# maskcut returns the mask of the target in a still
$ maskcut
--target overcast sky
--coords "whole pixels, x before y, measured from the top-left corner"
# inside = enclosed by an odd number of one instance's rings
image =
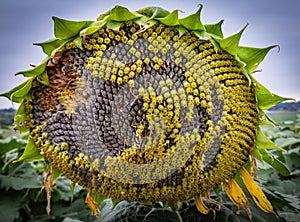
[[[31,45],[35,42],[41,42],[53,37],[53,22],[51,17],[55,16],[71,20],[94,20],[102,13],[112,8],[116,5],[122,5],[134,11],[147,6],[159,6],[169,10],[179,9],[184,12],[179,15],[183,17],[196,11],[199,3],[203,4],[202,19],[203,23],[215,23],[224,18],[223,28],[225,36],[235,33],[248,23],[249,24],[241,40],[241,45],[264,47],[275,44],[280,45],[280,53],[276,48],[271,51],[264,62],[260,65],[261,73],[256,73],[255,77],[274,93],[300,100],[300,75],[298,71],[300,47],[299,43],[300,37],[300,0],[254,0],[250,1],[244,0],[151,0],[87,0],[83,1],[69,0],[53,0],[49,1],[33,0],[0,0],[0,27],[1,31],[0,40],[0,93],[5,92],[26,79],[14,76],[17,71],[28,69],[30,64],[39,64],[45,56],[40,47]],[[7,108],[12,106],[8,99],[0,98],[0,108]]]

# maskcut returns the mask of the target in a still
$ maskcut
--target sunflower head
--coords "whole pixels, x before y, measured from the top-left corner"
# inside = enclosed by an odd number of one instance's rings
[[[218,185],[222,184],[230,199],[239,207],[248,208],[248,201],[240,187],[244,183],[262,210],[273,212],[272,207],[252,178],[249,173],[250,162],[254,163],[256,157],[263,161],[266,154],[264,148],[275,145],[264,136],[259,127],[262,124],[267,124],[271,121],[263,111],[273,105],[287,99],[271,93],[253,78],[252,74],[269,51],[276,46],[257,48],[239,46],[239,40],[245,28],[236,34],[224,38],[221,28],[222,21],[215,24],[202,24],[200,18],[201,6],[197,12],[184,18],[178,18],[178,10],[170,12],[158,7],[149,7],[133,12],[121,6],[117,6],[99,17],[96,21],[70,21],[53,17],[55,38],[39,44],[47,55],[41,64],[30,70],[18,72],[28,78],[25,82],[3,95],[15,102],[21,103],[15,119],[16,128],[22,132],[29,131],[30,135],[28,147],[21,159],[30,160],[39,157],[41,153],[46,162],[73,181],[94,192],[121,200],[138,201],[151,201],[184,200],[190,196],[195,196],[197,208],[204,214],[210,210],[202,201],[201,194]]]

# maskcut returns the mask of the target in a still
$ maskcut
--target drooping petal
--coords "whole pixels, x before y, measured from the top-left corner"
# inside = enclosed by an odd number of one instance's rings
[[[204,203],[202,199],[202,195],[200,194],[196,194],[195,197],[195,203],[198,210],[203,214],[208,214],[210,210],[210,208]]]
[[[247,189],[252,197],[257,206],[264,211],[268,213],[272,213],[275,214],[273,210],[273,208],[271,204],[261,189],[251,176],[247,170],[243,167],[242,166],[241,171],[243,177],[244,183],[245,184]]]
[[[99,218],[101,213],[99,208],[98,207],[99,204],[91,195],[89,191],[86,197],[85,202],[87,203],[93,214],[96,218]]]
[[[249,207],[249,202],[244,192],[243,191],[234,179],[233,178],[229,180],[227,181],[229,182],[224,182],[223,185],[226,193],[229,198],[236,206],[244,208]]]

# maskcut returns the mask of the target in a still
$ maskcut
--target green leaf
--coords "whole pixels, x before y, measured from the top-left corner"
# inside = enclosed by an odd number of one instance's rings
[[[20,161],[24,162],[28,162],[42,160],[43,158],[43,157],[40,153],[40,151],[34,143],[31,137],[28,140],[28,142],[24,152],[23,153],[21,157],[20,157],[15,161],[13,162],[20,162]]]
[[[89,27],[84,29],[80,32],[80,36],[83,36],[90,35],[98,31],[101,27]]]
[[[258,66],[263,60],[267,54],[270,50],[276,47],[280,47],[277,45],[273,45],[265,48],[255,48],[251,47],[239,46],[237,50],[237,54],[240,59],[247,64],[246,66],[247,70],[251,73],[256,70]]]
[[[80,36],[78,37],[73,40],[73,42],[75,45],[76,46],[80,49],[84,49],[82,47],[82,40],[84,39]]]
[[[127,8],[120,6],[116,6],[110,11],[108,19],[106,20],[113,21],[122,22],[132,20],[140,17],[143,16],[136,12],[130,12]]]
[[[11,98],[10,99],[15,102],[19,101],[23,101],[24,99],[28,94],[32,86],[33,78],[29,79],[28,79],[23,86],[23,87],[19,89],[11,94]]]
[[[104,20],[100,20],[100,21],[93,22],[90,26],[80,31],[80,36],[83,36],[90,35],[96,32],[108,22]]]
[[[126,201],[120,201],[107,215],[106,211],[105,214],[102,218],[102,214],[101,215],[101,221],[103,222],[107,222],[130,221],[145,221],[158,222],[162,221],[167,222],[178,222],[182,221],[179,212],[177,213],[169,208],[165,209],[164,209],[160,207],[154,207],[142,205],[134,202],[129,203]],[[101,214],[103,211],[101,208]],[[100,209],[102,204],[101,202],[100,207]],[[184,221],[188,221],[190,220],[186,220]],[[105,199],[103,202],[106,201]]]
[[[15,138],[17,137],[7,137],[9,138],[1,139],[0,140],[0,155],[2,155],[11,150],[17,148],[25,147],[27,142],[26,140]]]
[[[72,194],[71,197],[70,201],[73,202],[74,198],[74,193],[76,185],[76,183],[71,183],[69,184],[71,193]]]
[[[0,94],[0,96],[3,96],[7,98],[13,102],[20,103],[24,100],[31,88],[32,84],[33,78],[32,78],[25,81],[19,85],[9,91],[2,94]]]
[[[201,21],[200,17],[201,11],[203,7],[201,4],[197,12],[194,14],[188,16],[179,20],[179,23],[183,26],[189,30],[194,30],[192,31],[199,30],[205,30],[205,29]]]
[[[160,21],[162,23],[168,26],[175,26],[179,25],[178,12],[178,10],[175,10],[167,16],[165,17],[159,18],[155,18],[155,19]]]
[[[66,216],[62,222],[83,222],[80,220],[74,219],[67,217]]]
[[[100,216],[101,221],[109,215],[113,208],[113,203],[111,198],[109,198],[104,200],[100,203],[99,208],[101,212],[101,218]]]
[[[233,35],[223,39],[223,38],[213,38],[219,45],[222,49],[233,55],[236,55],[237,53],[238,46],[240,41],[240,39],[244,31],[248,25],[246,25],[241,31]]]
[[[22,163],[11,167],[9,171],[10,171],[8,175],[0,175],[1,187],[6,189],[7,191],[11,188],[15,190],[30,189],[39,188],[41,187],[41,183],[40,178],[35,170],[30,163]]]
[[[216,45],[214,44],[214,40],[210,38],[212,37],[206,32],[202,30],[196,30],[198,31],[193,31],[198,38],[199,36],[199,38],[204,40],[208,40],[210,39],[214,45],[215,47]]]
[[[243,183],[243,178],[241,172],[241,170],[238,170],[234,176],[234,179],[238,184],[241,188],[246,188],[244,182]],[[249,162],[248,160],[247,164]]]
[[[286,221],[294,222],[298,222],[299,220],[299,213],[297,212],[298,213],[290,212],[281,212],[280,215],[281,217],[285,218]]]
[[[108,16],[109,18],[110,11],[108,11],[104,13],[99,15],[97,19],[97,21],[106,20],[107,20]]]
[[[257,128],[256,141],[256,146],[260,149],[277,149],[283,151],[285,150],[277,146],[274,142],[267,138],[260,128],[260,127]]]
[[[142,9],[141,9],[137,11],[139,13],[147,16],[148,18],[149,16],[149,20],[151,19],[162,18],[167,17],[170,13],[170,12],[162,8],[158,7],[147,7]]]
[[[78,35],[81,30],[87,27],[93,23],[93,21],[73,21],[61,19],[54,16],[52,18],[54,21],[54,33],[56,38],[63,39],[68,39],[77,35]]]
[[[182,220],[182,219],[179,213],[177,214],[175,211],[168,209],[153,208],[148,214],[144,215],[144,217],[143,221],[147,221],[160,222],[162,221],[167,222],[181,222]]]
[[[300,144],[300,138],[288,137],[290,138],[279,138],[275,140],[275,143],[279,146],[286,148],[290,147],[297,144]]]
[[[62,174],[59,170],[55,169],[53,169],[52,176],[52,180],[54,181],[62,175]]]
[[[15,75],[19,75],[21,74],[25,77],[35,77],[42,74],[45,71],[47,63],[50,57],[46,57],[39,65],[33,68],[28,70],[22,71],[17,72]]]
[[[186,33],[187,31],[187,29],[182,26],[178,26],[177,29],[179,33],[179,35],[180,37]]]
[[[107,197],[104,196],[100,194],[94,193],[92,193],[92,196],[96,202],[100,203],[106,199]]]
[[[77,199],[73,202],[66,205],[64,201],[58,201],[51,205],[51,219],[53,216],[56,217],[53,221],[61,221],[63,217],[64,218],[69,217],[73,219],[77,219],[80,221],[95,221],[95,217],[91,217],[91,212],[88,208],[87,204],[85,203],[83,198],[78,198],[80,199]],[[49,216],[46,216],[45,220],[43,221],[49,221]]]
[[[180,202],[168,201],[166,201],[163,207],[163,209],[168,209],[168,208],[173,210],[174,211],[178,211],[179,207],[180,203],[179,205]]]
[[[57,52],[62,51],[66,50],[65,49],[65,46],[69,41],[70,40],[66,41],[61,45],[57,48],[52,51],[51,56],[51,57],[55,56]]]
[[[263,165],[264,163],[263,156],[261,155],[260,150],[260,149],[255,148],[253,152],[254,157],[259,160]]]
[[[48,40],[44,42],[38,43],[34,43],[34,45],[41,46],[45,54],[48,54],[46,55],[50,56],[53,50],[57,48],[65,42],[66,41],[61,39],[55,38]]]
[[[141,30],[145,30],[155,25],[156,23],[157,25],[157,21],[155,20],[149,20],[148,17],[144,16],[143,16],[139,18],[134,20],[134,22],[140,26],[141,28]]]
[[[108,28],[109,28],[115,31],[119,30],[123,23],[122,22],[112,21],[108,21],[110,22],[106,22],[108,23],[106,24]]]
[[[279,192],[292,195],[296,193],[297,191],[297,187],[296,183],[295,183],[290,180],[284,180],[286,181],[281,181],[279,186],[278,187],[276,191]]]
[[[27,119],[25,107],[25,105],[23,102],[19,107],[14,117],[14,127],[15,129],[20,131],[20,133],[24,133],[28,131],[28,129],[25,123],[25,122]]]
[[[79,186],[74,185],[74,189],[71,189],[71,185],[69,180],[68,180],[63,177],[58,177],[55,181],[55,188],[56,186],[55,193],[56,191],[59,195],[59,199],[62,200],[67,201],[71,201],[73,197],[74,193],[78,193],[80,190]]]
[[[252,75],[251,78],[254,85],[255,94],[258,101],[258,107],[263,110],[267,109],[281,102],[288,100],[294,100],[291,98],[285,98],[272,93],[266,88],[261,84],[254,79]]]
[[[223,38],[223,33],[221,27],[224,21],[225,20],[221,20],[221,21],[215,24],[206,24],[204,25],[206,32],[214,35],[220,38]]]
[[[41,83],[48,86],[50,84],[48,76],[46,72],[46,71],[41,74],[42,75],[37,76],[37,80]]]
[[[15,101],[17,100],[13,101],[12,98],[13,100],[12,95],[13,93],[22,88],[26,85],[27,81],[24,82],[17,86],[7,92],[0,94],[0,96],[1,96],[5,97],[14,102],[20,102],[19,100]]]
[[[0,205],[0,220],[4,222],[11,222],[16,221],[19,216],[19,209],[21,209],[24,201],[22,194],[23,193],[17,192],[1,192]]]
[[[299,175],[300,163],[299,159],[300,155],[300,149],[298,148],[294,148],[289,150],[285,153],[284,154],[285,158],[285,162],[286,162],[290,169],[295,170],[299,171],[298,172],[298,176]],[[297,178],[300,179],[300,177]]]
[[[290,174],[290,172],[288,168],[284,163],[277,159],[264,149],[259,149],[259,153],[260,152],[262,156],[264,161],[270,165],[275,169],[282,175],[285,176],[289,176]]]
[[[259,109],[259,125],[269,125],[276,126],[278,125],[268,114],[263,111],[264,110]]]

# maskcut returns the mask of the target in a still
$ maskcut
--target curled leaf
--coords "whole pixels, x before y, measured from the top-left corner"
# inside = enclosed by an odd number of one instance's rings
[[[90,35],[96,32],[108,22],[105,20],[101,20],[99,21],[93,22],[90,26],[80,31],[80,36],[89,35]]]
[[[252,75],[251,78],[254,85],[254,87],[255,92],[258,102],[258,108],[259,108],[263,110],[267,109],[281,102],[288,100],[293,100],[293,98],[285,98],[272,93],[266,88],[261,84],[254,79]]]
[[[260,128],[260,127],[257,128],[256,141],[256,146],[261,149],[277,149],[282,151],[286,151],[285,150],[279,147],[272,141],[268,138],[267,138]]]
[[[188,16],[179,20],[179,23],[183,26],[189,30],[205,30],[205,29],[200,19],[200,17],[201,11],[203,6],[201,4],[197,12],[194,14]]]
[[[259,152],[264,161],[267,163],[280,173],[281,175],[286,176],[290,176],[291,173],[287,166],[283,162],[276,158],[271,154],[264,149],[257,149]]]
[[[40,151],[36,146],[31,137],[29,137],[27,145],[26,144],[25,150],[21,156],[16,160],[13,162],[20,162],[18,161],[29,162],[34,161],[41,160],[43,159],[42,154],[41,156]]]
[[[251,73],[251,72],[255,71],[258,66],[263,60],[267,54],[270,50],[276,47],[280,47],[277,45],[273,45],[265,48],[257,48],[251,47],[239,46],[237,50],[237,54],[240,59],[247,64],[246,66],[247,70]]]
[[[54,50],[64,43],[67,40],[63,40],[58,38],[55,38],[48,40],[44,42],[36,43],[34,43],[34,45],[41,46],[45,54],[46,54],[50,56],[53,50]]]
[[[162,18],[156,18],[156,20],[158,20],[164,24],[168,26],[175,26],[179,25],[178,12],[178,10],[175,10],[167,16]]]
[[[134,12],[130,12],[127,8],[120,6],[116,6],[110,11],[109,15],[110,16],[106,19],[110,21],[122,22],[132,20],[140,17],[143,16],[138,13]]]
[[[46,57],[42,62],[42,63],[35,67],[31,69],[23,71],[18,72],[14,75],[18,75],[22,74],[25,77],[35,77],[42,74],[45,70],[47,62],[49,58],[50,57]]]
[[[223,34],[222,29],[221,27],[224,21],[225,20],[221,20],[221,21],[215,24],[206,24],[204,25],[206,32],[214,35],[218,37],[223,38]]]
[[[31,79],[28,79],[19,85],[12,89],[7,92],[0,94],[0,96],[3,96],[7,98],[13,102],[20,103],[24,102],[23,101],[26,97],[31,88],[33,80],[33,78],[29,78]]]
[[[83,29],[87,27],[92,24],[92,21],[72,21],[63,19],[53,16],[52,18],[54,22],[54,33],[56,38],[63,39],[68,39],[77,35]]]
[[[147,16],[148,18],[149,16],[149,20],[151,19],[162,18],[167,16],[171,13],[170,12],[166,10],[159,7],[147,7],[142,9],[141,9],[137,11],[139,13]]]
[[[110,21],[107,23],[107,27],[115,31],[118,31],[122,25],[122,23],[117,21]]]
[[[213,38],[219,45],[222,49],[233,55],[236,55],[237,53],[238,46],[240,41],[240,39],[244,31],[248,25],[248,23],[246,26],[242,28],[239,32],[226,38]]]

